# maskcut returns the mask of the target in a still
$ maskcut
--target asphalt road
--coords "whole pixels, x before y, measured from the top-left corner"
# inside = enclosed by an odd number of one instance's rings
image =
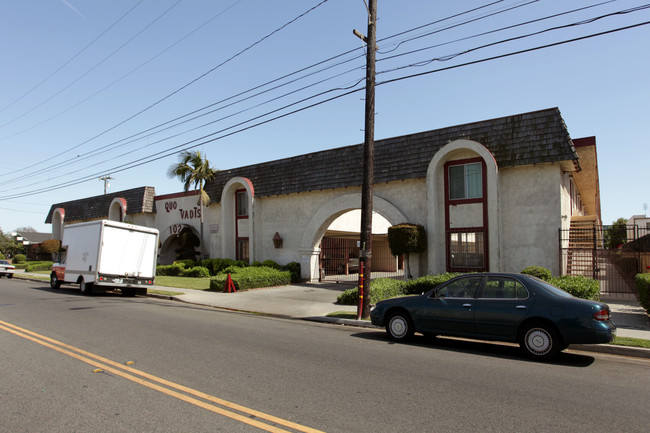
[[[526,361],[515,346],[446,339],[431,343],[421,338],[410,344],[392,344],[378,331],[217,310],[150,298],[123,298],[116,293],[83,298],[76,289],[51,291],[44,283],[0,279],[0,432],[192,432],[323,431],[327,432],[540,431],[598,432],[603,431],[647,431],[650,362],[645,360],[568,351],[549,364]]]

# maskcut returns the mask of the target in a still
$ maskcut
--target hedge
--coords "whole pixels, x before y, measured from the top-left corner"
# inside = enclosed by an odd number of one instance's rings
[[[288,271],[281,271],[273,268],[265,267],[246,267],[246,268],[231,266],[218,275],[210,278],[210,290],[221,291],[224,289],[227,279],[229,273],[237,291],[243,291],[256,288],[286,285],[290,284],[291,280],[291,273]]]
[[[183,269],[180,274],[181,277],[200,278],[206,278],[210,277],[210,272],[206,267],[200,266],[197,266],[186,269]]]
[[[650,273],[645,273],[641,274],[637,274],[635,277],[636,286],[639,296],[640,304],[645,308],[647,312],[650,312]]]
[[[552,277],[551,271],[549,269],[539,266],[528,266],[521,271],[522,274],[524,274],[536,277],[545,281],[550,281]]]
[[[576,297],[586,299],[598,301],[600,300],[600,287],[598,281],[579,275],[566,275],[563,276],[551,278],[548,283],[566,291]]]
[[[26,256],[23,254],[17,254],[13,257],[12,264],[17,264],[24,263],[26,260]]]
[[[30,262],[26,265],[25,270],[26,272],[47,271],[51,270],[52,268],[53,262],[49,261],[40,261],[36,262]]]
[[[425,292],[450,279],[461,274],[453,273],[443,273],[445,274],[430,275],[407,281],[384,278],[375,279],[370,282],[370,304],[375,304],[380,301],[386,299]],[[356,305],[358,301],[358,287],[345,291],[337,297],[337,303],[344,305]]]

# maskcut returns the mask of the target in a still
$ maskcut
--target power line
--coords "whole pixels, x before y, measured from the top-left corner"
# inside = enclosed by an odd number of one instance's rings
[[[277,120],[358,92],[364,89],[355,89],[296,109],[286,113],[280,114],[272,118],[260,121],[254,124],[243,127],[234,131],[193,144],[195,140],[181,144],[131,162],[92,174],[45,188],[0,197],[0,199],[5,200],[34,195],[55,190],[82,183],[95,178],[100,174],[108,171],[115,173],[128,170],[171,156],[181,150],[189,150]],[[588,39],[648,25],[650,21],[640,23],[592,34],[521,50],[447,67],[390,79],[377,83],[377,86],[389,84],[404,80],[482,63],[540,50]]]
[[[175,7],[183,0],[178,0],[160,15],[133,36],[103,59],[63,88],[45,100],[25,112],[17,117],[1,125],[0,128],[8,125],[22,118],[56,97],[90,74],[93,71],[134,40]],[[2,138],[2,140],[12,137],[26,131],[24,130],[12,135]]]
[[[37,84],[34,86],[21,96],[1,109],[0,110],[0,114],[30,94],[39,87],[49,80],[80,55],[84,52],[98,40],[107,33],[141,4],[145,0],[141,0],[137,3],[121,16],[88,44],[66,61],[58,68]]]
[[[114,147],[114,145],[142,134],[165,125],[168,123],[173,122],[180,119],[211,107],[213,106],[227,101],[238,96],[249,92],[268,85],[311,68],[318,66],[322,64],[351,53],[360,49],[354,49],[330,58],[324,61],[319,62],[313,65],[307,67],[300,70],[263,84],[254,88],[225,99],[192,112],[162,124],[126,138],[110,144],[106,146],[103,146],[102,150],[97,151],[97,150],[89,152],[85,155],[93,153],[96,154],[100,154],[105,153],[108,149],[106,148]],[[388,37],[383,40],[388,39],[400,35],[438,23],[467,14],[504,1],[505,0],[500,0],[476,8],[453,15],[415,28]],[[77,148],[95,139],[116,128],[130,120],[140,114],[158,104],[171,95],[168,96],[141,111],[135,115],[123,121],[103,132],[89,139],[62,152],[58,153],[57,157]],[[242,53],[271,35],[272,34],[287,26],[287,25],[305,15],[311,11],[315,9],[327,1],[325,0],[312,8],[298,17],[286,24],[281,28],[276,30],[272,33],[266,36],[254,44],[243,50],[238,54],[212,69],[198,78],[191,82],[190,84],[196,81],[209,73],[215,69],[229,61],[236,56]],[[350,60],[339,63],[323,69],[319,71],[306,75],[311,77],[313,74],[327,70],[354,59],[350,59]],[[22,169],[12,172],[4,173],[8,175],[12,174],[18,171],[22,171],[26,168],[31,168],[39,165],[47,161],[41,161],[36,163]],[[282,87],[292,83],[299,79],[296,79],[284,84],[267,90],[267,91],[271,91],[280,87]],[[261,94],[266,92],[261,92],[247,98],[241,99],[239,102],[249,99],[253,97]],[[80,158],[72,158],[63,162],[76,161],[80,161]],[[214,110],[204,114],[205,115],[210,114],[214,112],[220,110]],[[53,168],[59,164],[55,164],[45,168]],[[172,94],[176,93],[189,85],[188,83],[187,85],[178,90]],[[233,104],[230,104],[220,109],[222,109],[227,107]],[[24,174],[25,178],[30,174]],[[6,182],[0,183],[0,185],[6,184]],[[83,102],[90,98],[86,98]],[[510,10],[509,8],[504,11]],[[494,15],[493,13],[488,16]],[[306,86],[307,88],[312,86]],[[189,120],[196,119],[196,117],[192,119]],[[185,121],[180,123],[186,123]],[[527,4],[532,2],[529,1]],[[502,11],[498,13],[505,12]],[[106,89],[105,87],[102,91]],[[121,145],[116,147],[121,147]],[[471,21],[475,21],[475,19]],[[220,119],[223,120],[224,118]]]

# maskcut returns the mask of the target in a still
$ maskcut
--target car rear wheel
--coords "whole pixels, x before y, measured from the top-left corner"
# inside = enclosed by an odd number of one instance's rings
[[[409,314],[403,311],[399,311],[391,314],[387,323],[386,324],[386,332],[392,340],[400,342],[406,341],[412,337],[414,330],[411,318]]]
[[[51,275],[50,281],[50,285],[52,289],[59,289],[61,285],[61,283],[58,279],[56,275],[57,274],[53,272]]]
[[[547,360],[556,356],[562,349],[563,345],[554,329],[552,329],[549,325],[536,323],[526,326],[522,331],[520,335],[519,342],[520,346],[529,357],[539,360]]]
[[[80,288],[81,292],[82,295],[89,296],[93,294],[93,284],[91,283],[87,283],[83,280],[80,284]]]

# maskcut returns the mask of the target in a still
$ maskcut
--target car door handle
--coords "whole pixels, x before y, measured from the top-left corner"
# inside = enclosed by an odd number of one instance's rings
[[[465,308],[471,308],[472,306],[472,304],[466,303],[468,304],[463,304],[462,307]]]
[[[517,309],[523,310],[527,308],[525,305],[517,305],[516,308]]]

